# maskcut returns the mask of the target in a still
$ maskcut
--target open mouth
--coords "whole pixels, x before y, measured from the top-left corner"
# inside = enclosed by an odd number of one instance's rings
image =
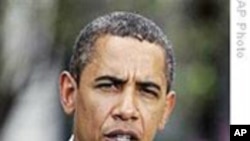
[[[106,134],[105,133],[105,137],[109,140],[107,141],[139,141],[139,137],[135,132],[131,131],[130,131],[115,130],[110,132]]]

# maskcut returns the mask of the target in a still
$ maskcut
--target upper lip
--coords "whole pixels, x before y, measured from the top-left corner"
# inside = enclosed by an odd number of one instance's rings
[[[113,137],[115,137],[117,135],[128,135],[132,138],[130,139],[133,140],[138,141],[140,139],[140,135],[137,131],[128,129],[127,130],[125,129],[113,129],[104,134],[105,137],[110,137],[108,138]]]

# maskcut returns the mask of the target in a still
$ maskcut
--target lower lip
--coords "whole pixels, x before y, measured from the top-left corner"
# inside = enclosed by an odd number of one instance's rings
[[[116,139],[112,139],[112,138],[105,137],[104,141],[116,141]]]
[[[109,138],[110,137],[106,137],[105,136],[104,141],[117,141],[117,139]]]

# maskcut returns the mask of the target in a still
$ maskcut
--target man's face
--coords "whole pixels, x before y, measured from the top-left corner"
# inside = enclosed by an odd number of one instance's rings
[[[67,110],[67,103],[64,108],[67,113],[74,113],[74,133],[76,141],[125,141],[129,140],[152,141],[158,128],[162,129],[174,105],[175,97],[173,92],[166,94],[166,87],[165,66],[164,62],[165,56],[162,48],[158,45],[128,37],[108,36],[108,35],[98,39],[95,45],[95,51],[91,61],[84,69],[81,74],[79,86],[72,90],[68,98],[72,103],[71,110]]]

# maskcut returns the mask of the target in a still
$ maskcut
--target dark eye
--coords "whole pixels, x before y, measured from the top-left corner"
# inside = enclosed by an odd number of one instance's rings
[[[114,84],[112,83],[99,83],[101,84],[97,84],[96,87],[99,88],[109,88],[114,87]]]
[[[118,86],[111,82],[107,83],[109,82],[104,82],[106,83],[100,83],[95,86],[97,88],[104,91],[114,91],[118,89]]]
[[[158,92],[157,92],[154,90],[150,88],[141,88],[141,90],[140,90],[142,93],[143,94],[146,96],[151,97],[158,98],[159,95]]]
[[[125,81],[119,78],[113,76],[103,75],[105,76],[101,76],[95,79],[94,87],[97,89],[98,89],[104,92],[119,92],[117,91],[121,90],[122,87],[125,82]]]

